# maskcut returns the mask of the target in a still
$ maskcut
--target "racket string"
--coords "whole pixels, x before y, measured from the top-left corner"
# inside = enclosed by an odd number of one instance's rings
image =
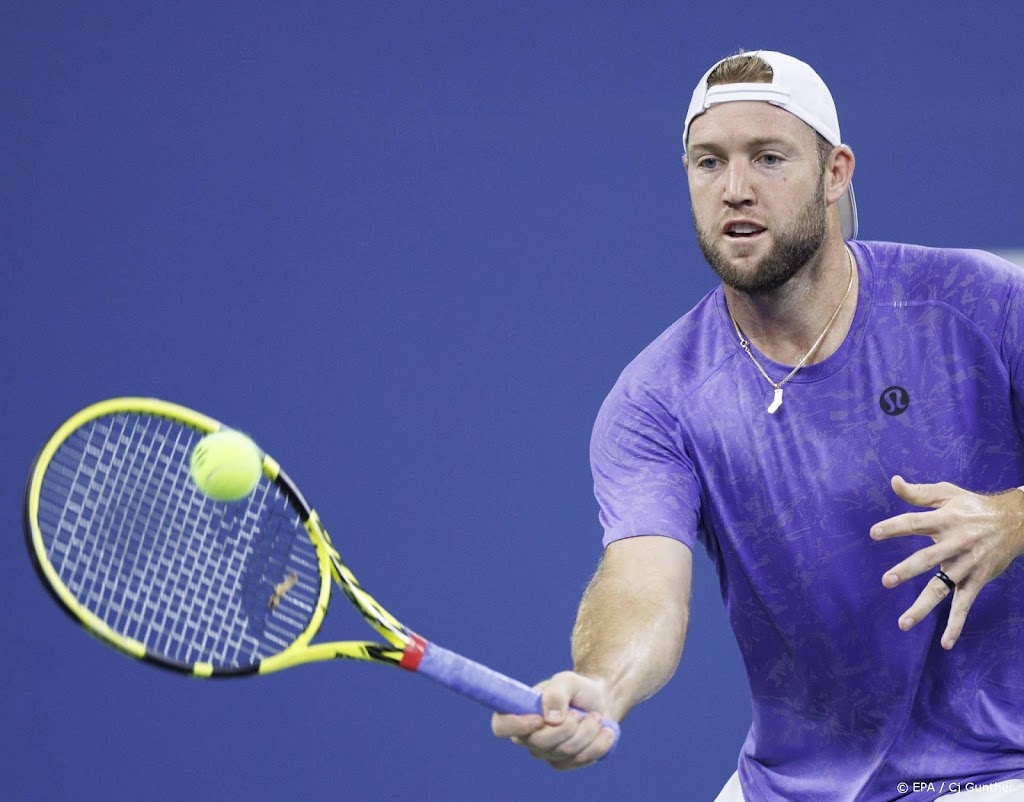
[[[122,414],[101,418],[75,433],[57,452],[43,480],[39,516],[50,561],[74,596],[115,632],[141,642],[149,653],[169,661],[188,664],[206,662],[231,667],[251,665],[291,644],[309,622],[318,597],[319,573],[315,552],[294,509],[273,483],[264,478],[251,498],[235,504],[214,503],[197,491],[188,475],[188,455],[201,432],[171,420],[143,414]],[[276,585],[292,572],[297,583],[272,609],[269,603]]]

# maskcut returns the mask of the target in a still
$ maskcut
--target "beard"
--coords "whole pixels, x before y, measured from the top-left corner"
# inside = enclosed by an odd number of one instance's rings
[[[725,284],[739,291],[752,295],[762,295],[767,294],[783,286],[818,254],[825,237],[827,222],[824,200],[824,186],[819,182],[817,192],[801,210],[788,230],[773,233],[774,243],[771,249],[750,272],[741,271],[734,266],[716,245],[710,232],[702,229],[693,215],[699,245],[707,262]]]

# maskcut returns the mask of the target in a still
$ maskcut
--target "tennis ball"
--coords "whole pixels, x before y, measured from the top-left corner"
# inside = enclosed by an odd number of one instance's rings
[[[234,501],[242,499],[254,490],[262,473],[262,454],[254,442],[245,435],[237,431],[225,429],[208,434],[200,440],[192,450],[190,461],[190,474],[196,485],[209,497],[218,501]]]

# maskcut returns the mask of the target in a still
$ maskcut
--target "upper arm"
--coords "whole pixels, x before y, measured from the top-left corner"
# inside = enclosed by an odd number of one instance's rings
[[[675,613],[688,614],[692,582],[692,550],[680,541],[670,537],[652,535],[626,538],[610,543],[605,550],[595,580],[631,588],[638,596],[650,598],[653,602],[672,608]]]
[[[692,551],[676,539],[660,536],[638,536],[616,541],[606,548],[599,566],[583,596],[574,633],[574,642],[579,644],[583,651],[603,650],[610,632],[628,633],[625,639],[648,638],[667,644],[669,653],[681,653],[687,629],[692,582]]]

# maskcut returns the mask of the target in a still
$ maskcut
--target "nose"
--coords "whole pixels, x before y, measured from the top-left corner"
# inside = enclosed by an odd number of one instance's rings
[[[734,159],[728,164],[723,191],[723,202],[730,206],[737,206],[748,205],[753,202],[753,193],[748,166],[740,160]]]

